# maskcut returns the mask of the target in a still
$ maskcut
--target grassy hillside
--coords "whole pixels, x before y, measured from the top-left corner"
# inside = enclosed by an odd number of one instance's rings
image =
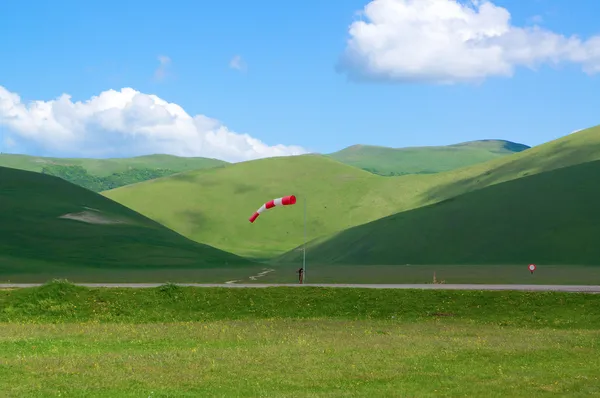
[[[444,146],[397,148],[363,145],[355,145],[329,155],[328,156],[341,162],[381,175],[429,174],[447,171],[487,161],[522,151],[530,148],[525,145],[502,140],[482,140]]]
[[[381,218],[402,211],[416,208],[505,181],[587,161],[600,159],[600,129],[595,127],[525,151],[483,163],[443,173],[394,177],[383,177],[346,165],[324,156],[314,155],[266,159],[235,164],[220,168],[189,172],[104,192],[106,196],[147,216],[190,238],[237,254],[262,257],[279,255],[300,245],[303,240],[302,199],[307,196],[309,240]],[[290,194],[298,195],[298,205],[287,208],[277,208],[264,215],[253,225],[247,219],[264,201]]]
[[[600,187],[596,181],[600,171],[600,161],[593,161],[495,185],[432,205],[394,215],[344,231],[326,240],[311,244],[307,252],[312,263],[365,264],[381,265],[404,264],[525,264],[532,263],[562,265],[600,265],[600,246],[597,241],[600,230]],[[282,262],[299,261],[300,257],[295,251],[281,257]]]
[[[193,242],[145,217],[104,197],[58,178],[36,173],[0,167],[0,201],[2,208],[0,215],[0,274],[21,273],[44,271],[48,267],[61,267],[65,270],[79,270],[86,267],[119,270],[127,269],[192,268],[248,264],[246,260],[211,247]]]
[[[515,154],[486,162],[455,170],[423,177],[429,177],[429,187],[422,198],[423,203],[433,203],[471,191],[495,184],[564,167],[575,165],[591,161],[600,160],[600,126],[594,126]]]
[[[294,247],[303,237],[303,199],[308,196],[308,234],[313,237],[345,228],[391,214],[406,197],[398,194],[396,187],[390,179],[378,176],[318,155],[272,158],[235,164],[220,168],[189,172],[104,192],[106,196],[128,206],[192,239],[243,255],[258,256],[268,256],[280,254]],[[252,225],[248,219],[263,203],[271,199],[292,194],[296,195],[299,201],[296,205],[272,209],[265,213]]]
[[[8,167],[30,171],[41,172],[43,167],[55,165],[70,166],[80,166],[92,175],[100,177],[105,177],[115,173],[124,172],[132,168],[143,169],[165,169],[177,172],[213,167],[223,165],[228,163],[220,160],[198,157],[181,157],[169,155],[153,155],[125,158],[93,159],[89,158],[63,158],[43,157],[15,154],[0,154],[0,167]]]
[[[38,157],[26,155],[0,154],[0,167],[7,167],[53,175],[93,191],[98,192],[152,179],[175,174],[183,171],[214,167],[227,164],[227,162],[214,159],[202,158],[187,158],[168,155],[152,155],[128,158],[98,159],[74,158],[54,158]]]

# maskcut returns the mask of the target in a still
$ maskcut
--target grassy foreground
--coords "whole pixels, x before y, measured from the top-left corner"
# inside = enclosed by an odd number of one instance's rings
[[[596,361],[600,348],[599,295],[551,293],[370,290],[366,289],[270,288],[266,289],[186,288],[168,285],[155,289],[88,289],[55,282],[40,288],[0,291],[0,390],[7,396],[130,396],[267,396],[271,397],[438,396],[534,397],[555,395],[579,397],[600,395],[600,362]]]
[[[539,397],[552,396],[591,397],[600,394],[600,367],[597,360],[599,332],[593,331],[535,330],[436,322],[405,325],[389,321],[279,320],[197,322],[193,323],[147,324],[143,326],[78,324],[48,325],[0,325],[0,390],[8,396],[117,397],[397,397],[435,397],[458,396],[483,397]]]

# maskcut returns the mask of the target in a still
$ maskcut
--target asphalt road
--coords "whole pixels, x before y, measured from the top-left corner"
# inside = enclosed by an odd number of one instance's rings
[[[203,287],[247,288],[290,287],[318,287],[351,288],[390,289],[421,289],[456,290],[506,290],[529,291],[548,291],[573,292],[600,293],[600,285],[522,285],[500,284],[496,285],[490,284],[306,284],[302,285],[298,284],[237,284],[233,283],[227,284],[211,284],[181,283],[180,286]],[[77,285],[94,288],[154,288],[163,285],[162,283],[77,283]],[[0,284],[0,289],[20,288],[24,288],[41,286],[41,283],[34,283],[12,284]]]

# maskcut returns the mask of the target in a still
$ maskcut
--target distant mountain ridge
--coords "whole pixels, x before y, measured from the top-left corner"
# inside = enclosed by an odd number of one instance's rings
[[[155,154],[124,158],[68,158],[48,157],[20,154],[8,154],[0,153],[0,167],[8,167],[28,171],[39,172],[59,177],[95,192],[100,192],[117,188],[123,186],[168,176],[181,172],[230,165],[231,163],[219,159],[199,157],[185,157],[163,154]],[[411,174],[429,174],[447,171],[518,152],[530,148],[526,145],[498,139],[486,139],[443,146],[392,148],[380,146],[357,144],[328,155],[324,155],[345,164],[356,167],[375,174],[389,176]]]
[[[38,172],[58,177],[75,184],[96,192],[107,190],[148,180],[167,176],[186,171],[221,166],[229,163],[222,160],[198,157],[192,157],[188,158],[161,154],[146,155],[127,158],[111,158],[105,159],[83,158],[67,158],[45,157],[17,154],[0,154],[0,167],[7,167],[27,171]]]
[[[387,176],[414,174],[429,174],[443,172],[464,167],[520,152],[531,148],[527,145],[499,139],[485,139],[442,146],[428,146],[393,148],[381,146],[367,145],[354,145],[327,155],[332,158],[346,164],[377,174]]]

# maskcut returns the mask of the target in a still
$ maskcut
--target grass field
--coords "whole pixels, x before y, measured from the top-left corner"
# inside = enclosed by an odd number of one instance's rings
[[[318,155],[265,159],[240,163],[219,168],[189,172],[104,192],[103,194],[165,225],[191,239],[240,255],[261,258],[275,257],[295,248],[303,243],[303,199],[307,198],[307,227],[309,240],[316,239],[399,212],[414,209],[492,185],[559,168],[600,159],[600,127],[595,127],[528,150],[487,162],[443,173],[394,177],[378,176]],[[298,205],[270,210],[252,224],[247,219],[261,205],[270,199],[291,194],[298,195]]]
[[[14,154],[0,154],[0,166],[14,168],[28,171],[41,172],[43,167],[51,165],[76,166],[81,166],[91,174],[95,176],[104,177],[114,173],[123,172],[131,168],[146,169],[166,169],[178,172],[207,168],[224,165],[228,163],[220,160],[198,157],[180,157],[169,155],[149,155],[136,157],[122,158],[95,159],[91,158],[64,158],[42,157],[28,155]]]
[[[600,334],[599,295],[559,293],[427,291],[398,291],[359,289],[285,288],[255,289],[198,289],[169,286],[153,289],[89,289],[56,283],[39,288],[0,291],[0,390],[7,396],[147,397],[184,396],[267,396],[271,397],[430,396],[542,397],[554,395],[580,397],[600,395]]]
[[[253,265],[246,260],[214,248],[191,241],[155,222],[125,207],[102,196],[57,178],[37,173],[7,168],[0,168],[0,201],[2,208],[0,215],[0,279],[7,275],[46,275],[53,271],[53,277],[84,272],[103,272],[141,270],[168,272],[171,268],[197,269],[228,266],[235,267]]]
[[[481,140],[445,146],[394,148],[366,145],[355,145],[328,155],[330,157],[343,163],[367,170],[376,174],[383,175],[425,174],[449,171],[487,161],[526,150],[528,146],[501,140]]]
[[[394,215],[338,233],[328,239],[308,245],[307,256],[317,263],[364,264],[453,264],[457,265],[510,264],[596,265],[600,276],[600,246],[596,242],[600,229],[600,189],[595,179],[600,173],[600,160],[538,174],[492,186],[432,205]],[[302,252],[294,251],[279,258],[280,262],[301,262]]]

